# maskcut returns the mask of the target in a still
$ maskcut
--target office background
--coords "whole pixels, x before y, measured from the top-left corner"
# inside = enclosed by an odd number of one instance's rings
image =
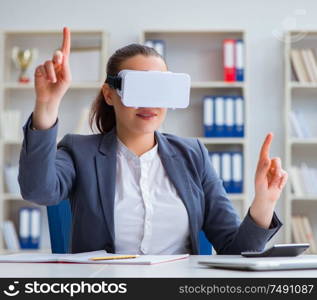
[[[221,1],[203,0],[175,0],[169,1],[165,0],[157,1],[146,0],[138,1],[103,1],[99,0],[81,1],[50,1],[46,0],[38,1],[34,0],[24,1],[12,0],[8,1],[0,0],[0,30],[62,30],[62,26],[67,26],[71,29],[85,30],[98,28],[109,32],[109,47],[108,51],[110,55],[118,48],[133,42],[139,42],[140,33],[145,30],[156,29],[165,30],[243,30],[247,34],[248,98],[249,111],[248,116],[249,127],[248,138],[249,167],[247,180],[249,201],[252,202],[254,174],[260,147],[267,133],[273,131],[275,135],[271,150],[271,156],[281,156],[283,163],[285,157],[284,102],[284,44],[283,33],[289,30],[304,30],[308,29],[317,30],[316,2],[312,0],[300,1],[276,1],[270,0],[263,2],[247,0],[241,1],[225,0]],[[284,219],[284,194],[278,204],[277,211]],[[284,238],[283,229],[273,241],[283,242]],[[306,206],[317,212],[317,203],[305,203]]]

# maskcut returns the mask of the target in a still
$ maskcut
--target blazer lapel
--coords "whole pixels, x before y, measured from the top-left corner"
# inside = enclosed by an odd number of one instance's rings
[[[112,245],[114,245],[115,234],[114,231],[114,202],[115,196],[116,174],[116,152],[117,144],[115,128],[114,127],[111,131],[104,135],[101,141],[99,149],[100,153],[96,155],[95,160],[97,173],[98,185],[104,217],[110,233],[112,240]]]

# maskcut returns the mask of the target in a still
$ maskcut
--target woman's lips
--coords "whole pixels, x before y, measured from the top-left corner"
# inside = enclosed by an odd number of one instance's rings
[[[148,111],[144,111],[144,112],[137,113],[136,116],[144,120],[150,120],[154,118],[154,117],[158,115],[153,112]]]

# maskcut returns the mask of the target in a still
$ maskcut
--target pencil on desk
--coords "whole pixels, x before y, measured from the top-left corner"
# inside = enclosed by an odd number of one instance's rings
[[[116,256],[100,257],[93,257],[89,259],[91,260],[95,260],[93,261],[100,260],[105,260],[120,259],[124,259],[135,258],[139,256],[140,255],[123,255],[121,256]]]

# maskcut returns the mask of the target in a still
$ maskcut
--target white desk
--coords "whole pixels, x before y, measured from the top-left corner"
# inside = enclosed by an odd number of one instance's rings
[[[154,265],[106,265],[78,264],[46,263],[0,263],[0,277],[43,277],[50,278],[67,277],[71,278],[80,277],[86,277],[116,278],[141,277],[145,278],[162,277],[170,278],[173,277],[193,278],[197,277],[206,278],[229,277],[259,277],[312,277],[317,278],[317,270],[265,271],[258,272],[248,271],[240,271],[216,269],[200,265],[196,262],[206,259],[206,256],[193,255],[186,259]]]

